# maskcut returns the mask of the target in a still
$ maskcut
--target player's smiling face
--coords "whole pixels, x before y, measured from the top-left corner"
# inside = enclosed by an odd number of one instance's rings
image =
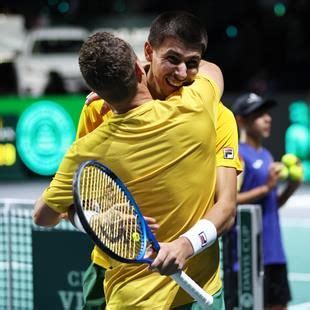
[[[150,71],[148,75],[148,84],[153,97],[157,99],[164,99],[172,93],[180,88],[180,87],[191,83],[198,72],[198,69],[201,58],[201,51],[191,47],[185,47],[183,43],[175,38],[170,37],[165,39],[159,47],[153,48],[147,41],[145,48],[146,57],[150,64]]]

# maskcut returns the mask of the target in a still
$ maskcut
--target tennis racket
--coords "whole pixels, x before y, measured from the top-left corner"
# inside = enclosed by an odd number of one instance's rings
[[[146,257],[147,248],[152,247],[154,251],[158,252],[160,247],[155,237],[146,223],[142,214],[132,195],[123,183],[109,168],[98,162],[93,160],[88,160],[80,165],[75,174],[73,182],[73,187],[74,203],[76,212],[84,230],[99,248],[113,258],[121,262],[128,263],[151,263],[153,259]],[[213,297],[205,292],[201,287],[182,271],[180,271],[171,276],[178,284],[204,308],[213,303]]]

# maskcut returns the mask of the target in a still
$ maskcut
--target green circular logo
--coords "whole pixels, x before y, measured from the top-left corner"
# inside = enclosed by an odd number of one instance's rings
[[[75,128],[71,117],[62,106],[52,101],[38,101],[30,106],[24,111],[19,119],[16,130],[16,144],[18,152],[22,160],[27,167],[34,172],[40,175],[51,175],[55,173],[65,153],[75,138]]]

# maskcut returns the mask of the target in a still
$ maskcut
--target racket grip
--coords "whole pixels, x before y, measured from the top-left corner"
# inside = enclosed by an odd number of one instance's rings
[[[191,296],[196,300],[203,309],[208,309],[208,305],[212,305],[213,301],[213,297],[202,289],[197,283],[186,274],[182,271],[180,271],[170,276],[174,281],[178,283],[180,287],[181,287]]]

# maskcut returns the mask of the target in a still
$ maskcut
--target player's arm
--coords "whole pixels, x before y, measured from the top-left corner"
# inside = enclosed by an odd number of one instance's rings
[[[36,201],[34,206],[33,217],[34,223],[40,226],[55,226],[64,218],[68,218],[68,212],[73,203],[72,184],[72,180],[75,172],[80,163],[80,159],[78,149],[78,143],[74,142],[68,150],[63,159],[52,181]]]
[[[181,236],[186,238],[191,246],[191,252],[190,256],[195,255],[206,249],[214,243],[218,237],[226,231],[230,229],[234,222],[236,211],[237,177],[237,173],[242,170],[238,154],[238,132],[236,122],[232,113],[221,104],[219,105],[216,132],[216,161],[217,171],[216,180],[215,203],[213,207],[207,211],[203,218],[197,222],[194,226]],[[205,240],[201,243],[201,234]],[[189,249],[187,244],[186,252],[189,253]]]
[[[57,212],[48,206],[44,201],[42,197],[41,197],[36,201],[35,205],[34,210],[32,217],[35,224],[41,226],[51,227],[57,225],[63,217],[62,213]]]
[[[205,218],[212,222],[215,227],[217,232],[217,236],[219,236],[230,229],[233,225],[235,220],[236,210],[237,183],[237,173],[235,168],[229,167],[217,167],[216,192],[216,198],[214,206],[205,216]]]
[[[221,69],[215,64],[210,62],[204,61],[206,60],[201,60],[199,67],[199,73],[207,76],[211,78],[217,85],[219,89],[220,98],[222,96],[224,88],[224,81]]]
[[[205,214],[204,219],[200,221],[181,237],[169,243],[160,243],[161,248],[153,263],[151,265],[151,269],[158,270],[161,274],[170,275],[183,268],[187,259],[194,255],[198,254],[200,245],[201,245],[199,235],[200,232],[205,232],[207,237],[210,238],[208,246],[212,245],[220,234],[227,230],[233,225],[236,209],[236,196],[237,184],[236,169],[234,168],[220,167],[217,170],[216,193],[217,197],[216,202],[213,208]]]
[[[216,228],[218,237],[229,230],[234,223],[235,219],[236,209],[237,181],[237,174],[241,172],[242,168],[238,154],[238,131],[235,118],[232,112],[221,103],[219,103],[216,131],[216,163],[217,167],[216,186],[215,205],[206,216],[212,221]]]
[[[99,126],[103,121],[103,119],[104,115],[108,113],[109,109],[104,109],[106,106],[103,100],[96,98],[98,99],[96,99],[89,103],[84,105],[80,115],[79,122],[78,124],[76,137],[77,139],[82,137],[91,132]]]
[[[200,229],[204,229],[205,225],[207,230],[206,235],[209,239],[206,247],[212,245],[218,236],[230,228],[234,222],[236,207],[237,177],[237,172],[242,170],[238,155],[238,133],[235,119],[232,113],[221,104],[219,111],[216,131],[217,135],[216,140],[216,155],[217,166],[216,189],[216,202],[213,208],[206,213],[202,221],[198,221],[197,225],[193,227],[194,231],[189,230],[190,234],[177,239],[172,242],[161,244],[161,249],[151,267],[156,269],[163,274],[170,274],[184,267],[185,261],[199,251],[199,237],[195,238],[195,234],[199,235]],[[193,246],[190,239],[196,239],[197,243]]]

